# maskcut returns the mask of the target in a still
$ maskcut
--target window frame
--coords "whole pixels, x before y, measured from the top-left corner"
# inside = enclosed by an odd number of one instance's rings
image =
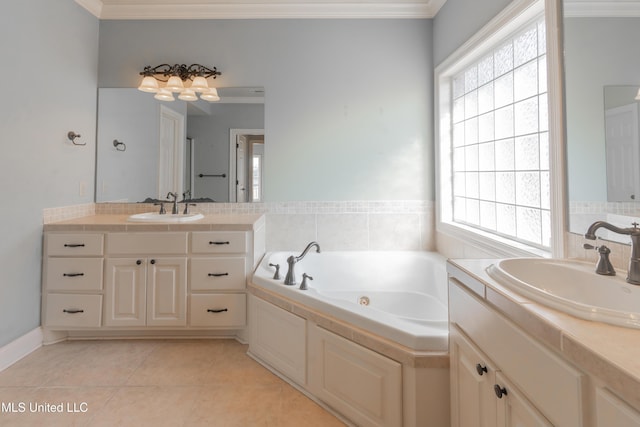
[[[497,257],[527,256],[560,257],[564,256],[564,233],[566,221],[564,163],[564,146],[562,86],[563,69],[560,45],[561,37],[560,23],[562,6],[558,0],[515,0],[438,66],[434,72],[435,100],[436,196],[436,231],[461,240]],[[451,115],[452,107],[451,102],[452,78],[466,67],[474,63],[503,40],[522,29],[525,25],[544,14],[546,39],[549,133],[549,158],[551,198],[550,202],[551,220],[551,246],[549,251],[458,223],[453,222],[452,199],[451,140],[452,136]]]

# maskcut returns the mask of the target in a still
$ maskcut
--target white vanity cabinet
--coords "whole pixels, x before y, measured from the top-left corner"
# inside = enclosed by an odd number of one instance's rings
[[[185,257],[156,257],[150,258],[134,257],[132,258],[109,258],[106,263],[105,326],[186,326],[186,266],[187,262]]]
[[[191,249],[191,256],[189,269],[190,287],[190,325],[194,327],[233,328],[242,328],[246,326],[246,279],[253,267],[253,255],[249,250],[252,246],[249,233],[241,231],[192,232]]]
[[[51,233],[45,235],[44,244],[46,254],[43,260],[43,279],[44,285],[43,300],[47,302],[43,306],[43,324],[48,327],[55,328],[93,328],[101,326],[102,318],[103,264],[103,233]]]
[[[122,215],[98,215],[45,226],[44,240],[42,317],[46,343],[70,337],[165,336],[180,334],[187,336],[244,336],[247,322],[246,279],[265,251],[265,220],[263,215],[233,215],[207,216],[196,224],[130,224]]]
[[[485,304],[477,297],[454,280],[450,280],[449,292],[450,316],[450,345],[451,407],[452,427],[481,426],[557,426],[578,427],[586,425],[587,412],[584,393],[587,381],[586,376],[545,347],[537,343],[507,319]]]
[[[156,233],[107,233],[105,308],[105,326],[186,326],[187,241],[189,235],[185,232],[168,232]]]

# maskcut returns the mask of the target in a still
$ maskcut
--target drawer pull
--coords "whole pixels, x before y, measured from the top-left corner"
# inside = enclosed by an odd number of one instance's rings
[[[80,309],[63,309],[64,314],[65,313],[74,314],[80,313],[84,313],[84,310]]]
[[[209,244],[212,245],[229,245],[230,243],[230,241],[209,241]]]
[[[64,247],[74,248],[79,247],[85,247],[85,244],[81,243],[79,244],[64,244]]]
[[[494,391],[497,397],[501,399],[503,396],[503,395],[507,396],[507,392],[506,388],[502,387],[501,387],[497,384],[495,384],[494,387]]]
[[[208,273],[208,276],[211,277],[216,277],[229,276],[229,273]]]
[[[222,308],[224,309],[207,309],[207,312],[216,313],[226,312],[229,310],[226,308]]]
[[[84,276],[84,273],[63,273],[63,277],[73,277]]]
[[[478,374],[478,375],[482,376],[485,373],[487,373],[487,368],[486,366],[482,366],[479,362],[477,365],[476,363],[476,370]]]

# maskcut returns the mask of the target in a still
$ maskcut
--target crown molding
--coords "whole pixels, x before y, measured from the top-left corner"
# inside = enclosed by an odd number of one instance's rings
[[[578,0],[564,0],[564,17],[640,17],[640,4],[637,0],[631,1],[600,1]]]
[[[101,0],[74,0],[80,5],[100,19],[108,20],[157,19],[399,19],[432,18],[447,0],[424,0],[420,2],[410,1],[405,2],[347,3],[326,2],[302,3],[287,2],[277,3],[211,3],[189,4],[150,3],[140,4],[106,3]]]

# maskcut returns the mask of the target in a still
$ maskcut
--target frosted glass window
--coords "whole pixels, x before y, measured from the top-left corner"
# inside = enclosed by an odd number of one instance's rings
[[[550,243],[550,194],[546,56],[544,20],[540,19],[509,39],[503,41],[453,78],[452,120],[453,138],[453,221],[542,248],[548,248]]]
[[[487,83],[492,81],[494,78],[494,60],[493,55],[489,55],[482,60],[478,64],[478,86],[481,86]]]
[[[494,130],[495,120],[493,111],[492,111],[478,117],[478,141],[481,142],[493,141],[495,136]]]
[[[525,64],[518,68],[514,72],[514,100],[519,101],[534,96],[538,94],[538,61],[536,60]]]
[[[495,171],[495,151],[494,147],[495,143],[492,141],[491,142],[485,143],[480,144],[478,148],[479,166],[480,171]]]
[[[493,110],[494,108],[494,87],[493,82],[489,82],[478,89],[478,113],[483,114]]]
[[[513,74],[514,73],[510,72],[495,80],[494,85],[494,98],[495,108],[499,108],[509,104],[513,103],[514,95],[513,78]]]

